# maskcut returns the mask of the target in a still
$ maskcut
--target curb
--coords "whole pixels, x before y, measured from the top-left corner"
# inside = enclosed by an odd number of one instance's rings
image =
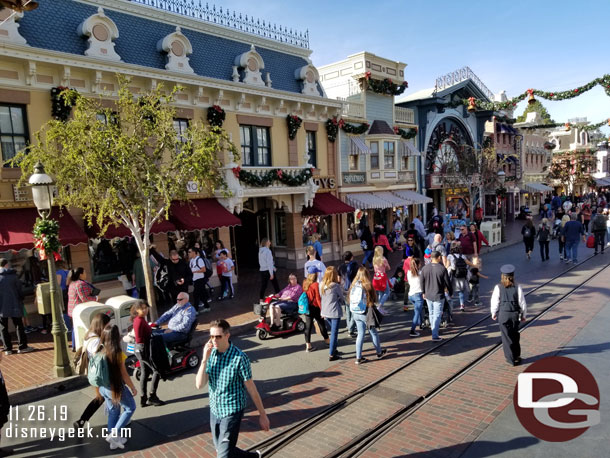
[[[89,383],[86,376],[82,375],[75,375],[61,379],[57,379],[47,383],[11,392],[8,397],[10,405],[22,405],[32,403],[70,391],[86,387]],[[244,334],[253,329],[259,320],[255,319],[252,321],[231,327],[231,334],[235,336]],[[207,330],[195,332],[192,343],[194,347],[204,346],[208,339]]]

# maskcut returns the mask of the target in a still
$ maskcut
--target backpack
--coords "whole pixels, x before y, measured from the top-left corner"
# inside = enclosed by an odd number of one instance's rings
[[[87,351],[84,344],[76,351],[73,359],[73,363],[75,368],[76,373],[79,375],[83,375],[87,372],[88,364],[89,360]]]
[[[372,285],[375,290],[378,291],[385,291],[387,288],[388,280],[387,276],[385,272],[375,272],[373,279]]]
[[[595,248],[595,236],[593,235],[591,235],[587,238],[586,243],[587,248]]]
[[[362,288],[362,284],[359,282],[351,288],[349,299],[349,307],[351,312],[361,314],[365,314],[367,305],[366,302],[366,297],[364,289]]]
[[[531,232],[529,228],[530,227],[525,227],[523,234],[523,237],[526,238],[530,238],[531,236]]]
[[[309,313],[309,300],[307,295],[306,292],[303,292],[298,299],[298,313],[302,315],[308,315]]]
[[[547,226],[545,225],[543,225],[539,231],[538,233],[539,241],[542,242],[547,242],[549,239],[550,232]]]
[[[592,228],[593,233],[594,232],[600,231],[605,231],[606,229],[606,220],[604,216],[598,213],[593,221]]]
[[[455,256],[455,278],[466,278],[468,274],[468,267],[465,260],[462,256]]]
[[[212,275],[213,274],[212,269],[212,264],[210,260],[205,256],[200,256],[196,259],[196,263],[197,267],[201,268],[201,267],[198,260],[202,258],[206,270],[204,273],[204,278],[209,279]]]
[[[99,351],[89,359],[87,374],[88,380],[91,385],[95,387],[104,387],[108,388],[110,385],[108,362],[105,353],[101,351]]]

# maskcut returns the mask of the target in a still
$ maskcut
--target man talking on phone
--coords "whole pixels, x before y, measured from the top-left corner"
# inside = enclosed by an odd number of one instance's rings
[[[218,458],[238,456],[243,457],[260,457],[260,452],[247,452],[236,447],[241,422],[247,402],[246,395],[246,389],[252,399],[259,413],[259,423],[262,430],[267,431],[271,428],[261,399],[252,377],[250,361],[246,354],[236,347],[230,341],[230,326],[228,322],[222,319],[211,322],[210,339],[204,347],[202,363],[196,376],[196,388],[200,389],[209,383],[210,428]]]

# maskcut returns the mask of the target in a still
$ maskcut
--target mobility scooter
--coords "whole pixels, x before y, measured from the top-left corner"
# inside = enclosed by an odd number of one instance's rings
[[[260,316],[259,322],[255,328],[257,336],[260,340],[264,340],[270,336],[281,336],[290,334],[296,332],[303,332],[305,329],[305,324],[298,313],[298,309],[295,303],[294,310],[288,310],[282,309],[281,320],[281,324],[280,328],[276,330],[271,327],[270,320],[266,318],[267,312],[274,298],[273,296],[266,298],[265,304],[255,303],[254,306],[254,313]]]

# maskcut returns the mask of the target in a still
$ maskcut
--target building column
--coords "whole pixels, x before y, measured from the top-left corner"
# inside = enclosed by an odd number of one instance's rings
[[[287,247],[287,268],[301,267],[305,262],[305,253],[303,247],[302,216],[300,212],[298,213],[286,213],[286,223],[287,239],[286,243]]]

